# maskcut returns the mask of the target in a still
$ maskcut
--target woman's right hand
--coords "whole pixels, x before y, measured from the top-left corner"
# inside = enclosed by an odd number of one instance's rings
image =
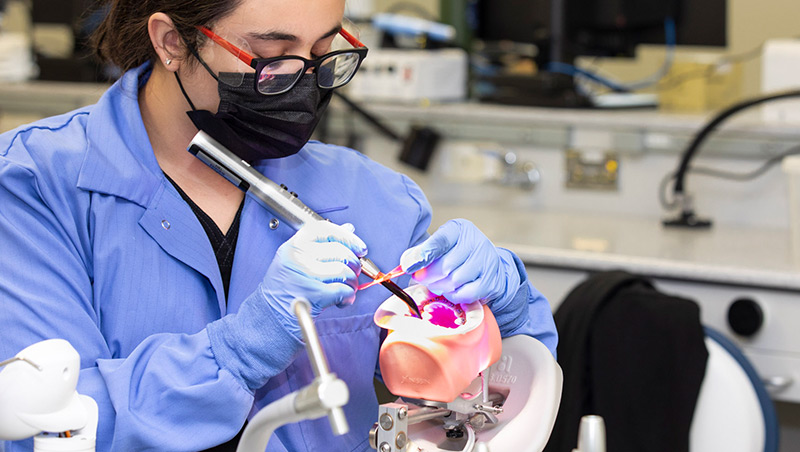
[[[363,241],[354,234],[354,228],[351,224],[338,225],[325,221],[318,221],[304,226],[289,240],[279,247],[273,260],[259,289],[266,303],[279,314],[285,327],[301,340],[301,334],[291,306],[293,300],[300,297],[310,301],[312,316],[316,316],[325,308],[335,305],[340,306],[352,304],[355,298],[361,266],[359,258],[367,254],[367,248]]]
[[[366,245],[356,236],[352,225],[341,226],[325,221],[319,221],[304,226],[291,238],[279,247],[260,286],[243,302],[238,311],[209,324],[207,328],[213,352],[220,365],[239,378],[251,392],[266,384],[267,380],[288,366],[302,347],[302,333],[292,309],[293,300],[301,296],[310,302],[313,317],[329,306],[350,304],[354,301],[360,267],[359,257],[367,253]]]

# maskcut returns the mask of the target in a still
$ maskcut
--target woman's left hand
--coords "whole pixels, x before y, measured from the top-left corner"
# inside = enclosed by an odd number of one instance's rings
[[[515,296],[520,284],[520,275],[510,252],[496,248],[486,236],[471,222],[461,219],[448,221],[424,242],[405,251],[401,257],[400,263],[403,270],[434,293],[440,295],[455,303],[467,303],[477,300],[492,305],[495,301]]]

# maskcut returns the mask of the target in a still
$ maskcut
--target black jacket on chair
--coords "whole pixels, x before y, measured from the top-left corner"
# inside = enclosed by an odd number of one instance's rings
[[[613,452],[688,452],[689,432],[697,398],[704,375],[707,357],[698,305],[694,301],[658,292],[647,279],[620,271],[596,273],[574,289],[555,312],[555,320],[559,335],[558,356],[564,377],[561,407],[546,452],[568,452],[576,447],[580,417],[587,414],[596,414],[605,418],[607,450]]]

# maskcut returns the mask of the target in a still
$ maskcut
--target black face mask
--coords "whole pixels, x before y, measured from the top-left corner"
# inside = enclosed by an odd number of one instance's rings
[[[315,74],[304,74],[294,87],[286,93],[266,96],[254,91],[254,74],[245,74],[244,78],[239,86],[231,86],[218,79],[218,89],[220,101],[216,114],[206,110],[196,110],[181,85],[181,89],[192,107],[187,113],[196,127],[207,133],[245,161],[252,162],[257,160],[286,157],[297,153],[307,143],[326,108],[332,96],[332,91],[319,88]],[[221,73],[219,78],[224,79],[225,74]]]

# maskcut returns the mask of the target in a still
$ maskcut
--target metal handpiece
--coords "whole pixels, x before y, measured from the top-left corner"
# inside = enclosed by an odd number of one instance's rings
[[[324,219],[303,203],[293,194],[286,189],[261,174],[203,131],[199,131],[191,141],[188,150],[214,170],[242,190],[249,194],[258,202],[296,230],[300,229],[304,224],[314,221]]]
[[[187,150],[222,176],[254,198],[257,202],[280,218],[294,229],[298,230],[307,223],[325,219],[307,206],[292,193],[284,187],[277,184],[253,168],[203,131],[199,131],[191,141]],[[396,284],[391,281],[386,281],[381,283],[394,294],[401,298],[417,316],[421,317],[419,310],[412,298]],[[370,260],[366,258],[360,258],[362,273],[374,280],[382,275],[378,267]]]

